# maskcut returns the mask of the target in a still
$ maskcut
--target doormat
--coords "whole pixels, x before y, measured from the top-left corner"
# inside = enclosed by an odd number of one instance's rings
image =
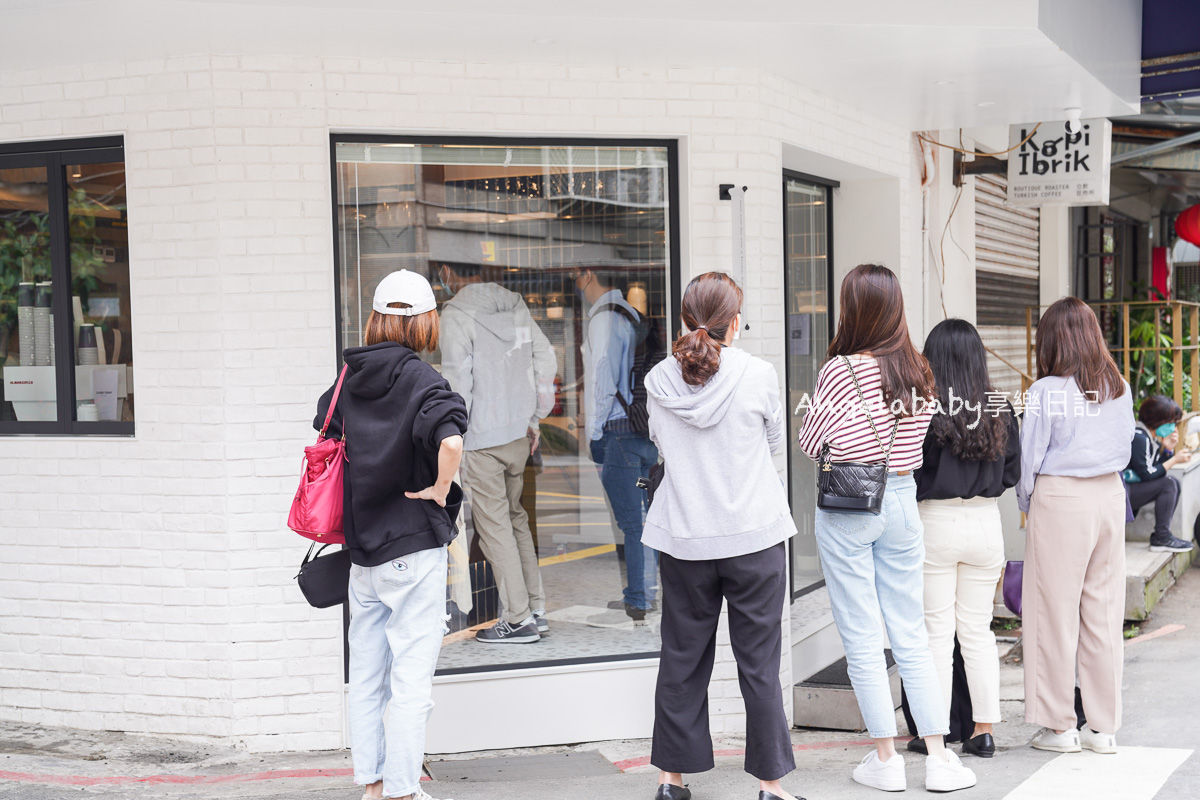
[[[620,770],[598,751],[576,752],[429,762],[426,766],[435,781],[446,783],[461,781],[481,782],[566,779],[584,777],[595,777],[620,774]]]

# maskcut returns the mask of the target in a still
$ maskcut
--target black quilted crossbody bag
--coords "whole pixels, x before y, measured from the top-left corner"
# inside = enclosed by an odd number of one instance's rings
[[[886,447],[879,435],[853,368],[848,358],[841,356],[851,376],[875,438],[885,455],[885,461],[881,463],[849,462],[833,462],[828,441],[822,444],[818,477],[817,506],[827,511],[880,514],[886,485],[891,452],[898,429],[899,417],[895,422]]]

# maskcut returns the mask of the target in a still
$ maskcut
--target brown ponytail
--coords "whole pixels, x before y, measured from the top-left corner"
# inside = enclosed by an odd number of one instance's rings
[[[716,272],[709,272],[696,277],[689,284],[683,295],[681,317],[688,330],[678,337],[672,347],[672,353],[681,366],[685,383],[694,386],[704,385],[719,369],[721,347],[742,305],[743,292],[727,274]]]

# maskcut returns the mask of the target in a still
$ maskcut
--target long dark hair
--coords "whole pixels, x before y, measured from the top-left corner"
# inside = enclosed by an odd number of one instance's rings
[[[930,427],[930,434],[938,446],[967,461],[995,461],[1005,454],[1008,441],[1008,419],[1002,414],[982,413],[988,404],[988,393],[997,391],[989,379],[984,345],[975,327],[963,319],[946,319],[934,327],[927,336],[923,354],[927,360],[934,376],[942,412],[934,415]],[[950,390],[960,402],[964,401],[972,406],[979,404],[978,423],[976,414],[962,412],[951,414]]]
[[[1122,396],[1125,391],[1125,384],[1105,341],[1096,315],[1083,301],[1075,297],[1063,297],[1050,306],[1042,316],[1036,330],[1036,358],[1039,377],[1073,377],[1080,392],[1098,403]]]
[[[927,362],[912,344],[905,318],[903,300],[899,282],[895,274],[882,265],[863,264],[856,267],[843,279],[840,291],[840,312],[837,332],[828,350],[828,357],[866,353],[874,357],[881,371],[881,386],[885,402],[892,407],[898,403],[905,417],[914,415],[913,391],[918,398],[932,399],[935,392],[934,379]]]
[[[685,290],[682,300],[681,317],[688,330],[682,333],[673,344],[672,353],[681,366],[685,383],[695,386],[704,385],[717,371],[720,364],[720,347],[742,305],[743,292],[728,275],[718,272],[708,272],[693,279]]]

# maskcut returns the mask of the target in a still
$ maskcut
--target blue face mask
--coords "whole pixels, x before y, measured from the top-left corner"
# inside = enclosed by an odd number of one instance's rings
[[[1155,431],[1156,435],[1161,438],[1166,438],[1176,431],[1176,422],[1162,424]]]
[[[455,295],[455,291],[447,284],[443,278],[439,274],[438,278],[440,287],[445,294],[447,299],[451,298]]]

